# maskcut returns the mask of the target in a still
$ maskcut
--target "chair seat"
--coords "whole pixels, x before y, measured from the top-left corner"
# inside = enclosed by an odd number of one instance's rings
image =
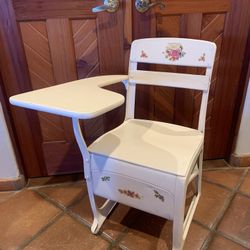
[[[134,119],[129,119],[118,127],[110,131],[99,138],[93,143],[88,148],[91,153],[95,155],[99,155],[113,159],[134,164],[158,171],[174,175],[182,176],[186,176],[193,165],[199,154],[203,143],[203,134],[197,130],[177,125],[154,121]]]

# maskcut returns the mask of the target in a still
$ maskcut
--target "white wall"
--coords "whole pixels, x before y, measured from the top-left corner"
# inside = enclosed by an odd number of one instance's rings
[[[237,139],[235,151],[234,153],[240,156],[249,155],[250,155],[250,78],[249,80],[248,87],[245,101],[243,110],[241,122]]]
[[[4,116],[1,103],[0,104],[0,179],[3,179],[16,178],[20,175],[18,167],[13,148],[11,142],[7,127]]]

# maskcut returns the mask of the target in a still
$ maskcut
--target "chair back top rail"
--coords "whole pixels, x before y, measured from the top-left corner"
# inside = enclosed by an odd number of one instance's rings
[[[184,38],[149,38],[145,39],[134,40],[131,47],[130,62],[150,63],[155,64],[173,65],[182,66],[188,66],[201,67],[212,68],[216,49],[216,45],[212,42],[205,41],[201,40],[190,39]]]

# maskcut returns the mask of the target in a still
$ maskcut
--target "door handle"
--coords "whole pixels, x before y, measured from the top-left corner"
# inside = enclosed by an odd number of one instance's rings
[[[119,6],[119,0],[104,0],[103,5],[94,7],[93,9],[92,7],[92,12],[96,13],[97,12],[107,11],[113,13],[111,12],[116,12],[118,10]]]
[[[135,6],[138,12],[143,13],[150,9],[152,7],[159,5],[161,9],[165,7],[165,4],[163,2],[159,2],[158,0],[158,2],[150,3],[150,0],[135,0]]]

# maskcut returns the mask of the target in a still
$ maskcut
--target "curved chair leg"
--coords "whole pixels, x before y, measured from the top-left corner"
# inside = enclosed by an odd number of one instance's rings
[[[91,231],[93,234],[97,234],[99,231],[99,230],[109,214],[112,210],[116,204],[116,202],[111,200],[106,200],[106,201],[101,208],[97,209],[96,214],[94,217],[94,219],[93,223],[91,227]]]
[[[94,219],[91,227],[91,231],[93,234],[97,234],[105,220],[116,204],[117,202],[110,200],[107,199],[104,203],[100,208],[97,208],[96,204],[93,190],[92,185],[92,181],[89,179],[87,182],[88,193],[91,207],[93,214]]]
[[[94,220],[91,228],[91,232],[95,234],[98,233],[99,230],[108,215],[112,210],[116,203],[116,202],[109,200],[106,201],[101,208],[97,208],[94,195],[93,184],[91,174],[90,159],[90,155],[87,148],[81,129],[79,121],[80,120],[76,118],[72,118],[73,129],[74,131],[75,137],[82,155],[84,163],[84,172],[87,183],[87,186],[90,203],[94,218]]]

